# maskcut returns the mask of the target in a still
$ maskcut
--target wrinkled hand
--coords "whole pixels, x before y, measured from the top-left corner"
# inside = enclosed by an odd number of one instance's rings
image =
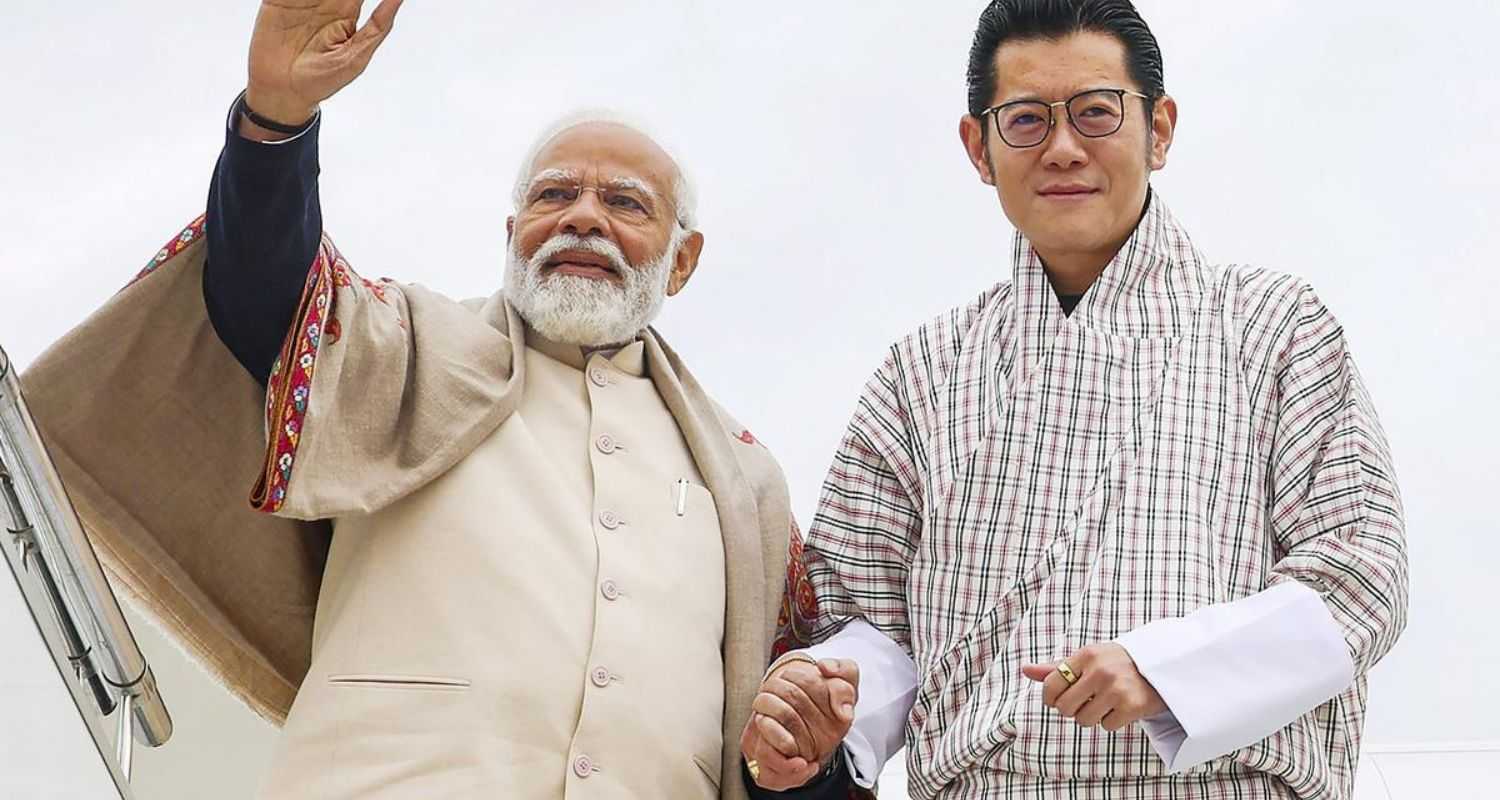
[[[1022,666],[1024,677],[1043,684],[1043,703],[1083,727],[1100,726],[1107,731],[1116,732],[1142,719],[1167,711],[1167,706],[1155,689],[1138,670],[1132,658],[1123,646],[1115,643],[1099,643],[1085,647],[1065,659],[1079,680],[1071,686],[1057,669],[1057,662]]]
[[[764,789],[782,791],[803,786],[815,778],[838,749],[854,720],[854,708],[858,695],[859,672],[857,663],[848,659],[825,659],[814,665],[805,661],[791,661],[779,667],[767,677],[752,704],[752,713],[741,739],[741,750],[746,759],[758,762],[760,770],[756,783]]]
[[[382,0],[363,27],[357,27],[363,0],[262,0],[250,46],[247,103],[260,114],[286,124],[296,124],[311,117],[321,103],[360,76],[391,29],[403,0]]]

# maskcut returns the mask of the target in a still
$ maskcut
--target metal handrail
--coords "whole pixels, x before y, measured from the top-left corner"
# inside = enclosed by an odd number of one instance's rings
[[[5,352],[0,347],[0,493],[16,525],[9,533],[16,547],[21,547],[27,572],[33,565],[61,626],[68,655],[82,681],[88,683],[105,717],[115,710],[114,696],[121,697],[121,742],[117,743],[124,773],[130,774],[128,741],[133,738],[152,748],[165,743],[172,734],[172,723],[152,673],[123,614],[26,405],[18,379]]]

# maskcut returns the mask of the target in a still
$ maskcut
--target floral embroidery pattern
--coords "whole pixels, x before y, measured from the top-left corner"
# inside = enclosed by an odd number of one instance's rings
[[[265,466],[251,496],[251,507],[262,512],[275,513],[284,506],[309,404],[317,355],[322,344],[337,341],[340,328],[334,315],[335,287],[350,285],[348,266],[331,242],[325,238],[309,274],[294,326],[290,330],[272,370],[267,389],[266,429],[269,433]]]
[[[806,571],[803,542],[797,523],[793,518],[788,548],[786,584],[777,623],[777,633],[773,643],[772,658],[777,658],[788,651],[809,646],[817,612],[815,596]]]
[[[383,303],[388,303],[385,292],[385,284],[381,282],[377,282],[361,278],[362,283],[371,293],[378,300]]]
[[[393,282],[388,278],[384,278],[374,281],[364,278],[353,271],[346,262],[340,256],[340,260],[333,265],[333,279],[335,288],[346,288],[353,287],[356,281],[368,291],[380,302],[390,304],[387,295],[387,286]]]
[[[284,506],[309,406],[318,354],[322,346],[337,343],[342,337],[341,325],[334,311],[339,288],[358,291],[361,287],[382,303],[389,305],[388,293],[393,282],[384,278],[377,282],[367,280],[355,273],[326,235],[309,272],[293,327],[289,331],[268,382],[265,429],[269,432],[265,465],[251,496],[252,508],[267,513],[276,513]],[[405,329],[406,322],[398,317],[396,323]]]
[[[131,286],[153,272],[186,249],[189,245],[201,239],[204,233],[206,216],[199,216],[170,241],[159,250],[152,258],[122,290]]]

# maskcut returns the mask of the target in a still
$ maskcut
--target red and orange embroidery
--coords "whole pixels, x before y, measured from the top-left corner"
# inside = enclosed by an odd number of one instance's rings
[[[183,229],[180,233],[160,249],[152,258],[121,291],[131,286],[153,272],[185,250],[188,246],[201,239],[204,233],[206,216],[200,216]]]
[[[262,474],[251,496],[252,508],[274,514],[284,506],[309,407],[317,358],[322,346],[334,344],[341,339],[342,331],[335,309],[339,289],[364,289],[382,303],[390,304],[391,280],[370,281],[355,273],[329,238],[325,235],[309,275],[295,323],[289,332],[268,383],[266,417],[268,436],[267,454]],[[406,328],[404,319],[397,317],[397,325]]]
[[[274,513],[283,508],[309,406],[317,355],[323,342],[338,340],[338,329],[334,315],[335,289],[348,267],[331,242],[325,237],[309,274],[294,326],[290,330],[272,370],[267,389],[266,428],[268,435],[266,462],[250,498],[251,506],[260,511]]]

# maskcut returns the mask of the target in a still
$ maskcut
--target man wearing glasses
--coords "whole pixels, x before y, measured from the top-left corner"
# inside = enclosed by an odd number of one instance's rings
[[[968,71],[968,110],[959,127],[968,157],[1015,227],[1012,277],[897,342],[864,390],[831,470],[799,565],[792,565],[784,631],[819,643],[774,663],[742,742],[748,769],[760,787],[836,794],[835,780],[787,767],[786,754],[849,766],[856,782],[869,787],[888,755],[906,743],[912,798],[1236,798],[1349,797],[1357,764],[1369,669],[1394,643],[1405,623],[1408,579],[1402,514],[1388,446],[1338,323],[1304,281],[1264,269],[1218,266],[1196,248],[1148,180],[1165,166],[1179,109],[1164,90],[1158,43],[1129,0],[995,0],[981,15]],[[806,658],[832,656],[859,661],[862,689],[851,733],[832,739],[798,715],[783,682],[817,670]]]

